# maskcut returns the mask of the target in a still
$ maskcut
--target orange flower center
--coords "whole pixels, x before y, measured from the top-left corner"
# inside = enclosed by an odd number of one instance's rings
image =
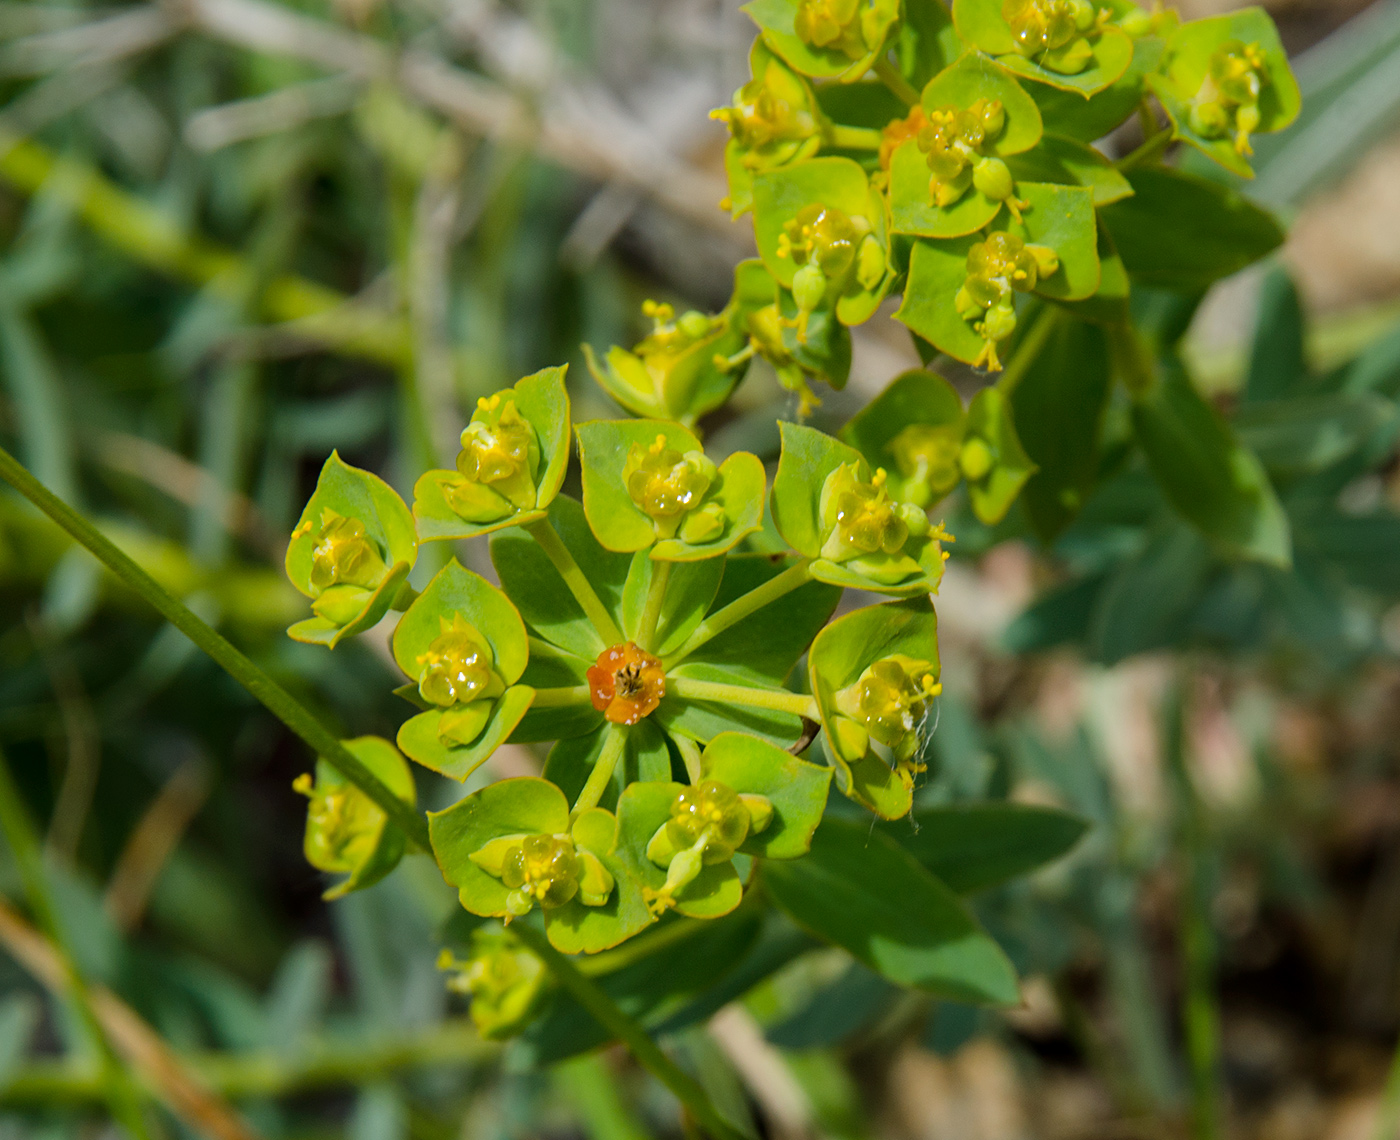
[[[660,660],[629,641],[608,648],[599,655],[595,664],[586,671],[592,705],[604,713],[606,719],[616,724],[633,725],[656,709],[665,693],[665,676]]]

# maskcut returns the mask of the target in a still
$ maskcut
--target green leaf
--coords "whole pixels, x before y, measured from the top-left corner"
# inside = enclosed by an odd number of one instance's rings
[[[1205,402],[1179,369],[1169,369],[1151,392],[1133,405],[1132,416],[1136,436],[1146,455],[1153,475],[1174,509],[1232,555],[1283,567],[1291,564],[1290,526],[1258,458],[1238,441],[1218,413]]]
[[[806,854],[825,807],[832,773],[829,769],[798,759],[779,747],[740,733],[730,732],[714,737],[701,756],[703,778],[718,780],[738,792],[768,797],[774,809],[772,820],[764,830],[747,838],[740,850],[748,854],[773,859],[791,859]]]
[[[840,438],[860,451],[872,469],[883,468],[888,474],[891,494],[903,500],[926,506],[946,495],[962,477],[955,459],[965,432],[966,416],[959,393],[946,379],[930,371],[919,369],[903,372],[840,430]],[[923,472],[901,461],[901,454],[893,445],[895,440],[912,425],[939,429],[948,453],[948,462]]]
[[[882,824],[882,829],[954,892],[964,895],[985,890],[1032,871],[1063,856],[1078,842],[1089,826],[1084,819],[1054,808],[1002,802],[948,805],[920,810],[911,817],[911,823]]]
[[[980,239],[980,235],[969,236],[935,243],[923,240],[915,241],[912,249],[908,277],[900,307],[894,316],[921,338],[954,359],[969,363],[978,359],[985,343],[956,309],[954,299],[967,277],[966,265],[968,252]]]
[[[1042,540],[1049,543],[1074,519],[1098,477],[1100,436],[1111,385],[1111,369],[1106,337],[1102,331],[1083,322],[1060,320],[1025,372],[1011,399],[1017,431],[1027,454],[1038,469],[1026,483],[1022,496],[1032,523]],[[1053,311],[1042,314],[1040,320],[1052,319]]]
[[[836,209],[852,217],[863,217],[870,222],[878,239],[884,244],[884,209],[877,196],[871,192],[866,172],[853,160],[842,157],[824,157],[805,161],[790,167],[758,175],[754,183],[754,220],[755,236],[764,265],[784,289],[791,289],[796,266],[791,257],[779,256],[780,242],[786,223],[794,219],[803,207],[816,202]],[[860,322],[846,319],[847,325]]]
[[[526,685],[512,685],[484,711],[485,719],[481,728],[468,745],[445,742],[440,733],[444,715],[452,710],[430,709],[410,719],[401,726],[397,735],[397,746],[416,762],[460,782],[464,781],[504,743],[509,739],[534,699],[534,690]]]
[[[1097,233],[1092,189],[1076,186],[1064,186],[1048,183],[1020,182],[1017,186],[1017,193],[1031,204],[1023,213],[1023,224],[1009,219],[1003,228],[1028,242],[1047,246],[1055,251],[1061,264],[1056,272],[1040,277],[1034,292],[1038,295],[1059,300],[1075,300],[1091,296],[1099,288],[1100,272],[1097,250]]]
[[[363,605],[356,616],[343,625],[324,617],[316,616],[294,624],[286,631],[291,639],[308,644],[321,644],[333,649],[344,639],[366,631],[378,623],[388,612],[408,577],[411,567],[406,561],[394,564],[375,590],[365,592]]]
[[[442,631],[443,622],[450,623],[458,614],[484,637],[493,654],[493,668],[509,686],[519,680],[528,660],[528,643],[524,622],[509,598],[479,575],[462,567],[454,558],[440,570],[404,614],[394,632],[392,643],[394,658],[406,675],[417,678],[421,671],[420,658]]]
[[[570,406],[564,379],[567,365],[542,369],[494,395],[491,399],[513,400],[519,413],[534,429],[540,449],[540,469],[535,473],[536,499],[534,509],[516,510],[500,519],[484,523],[471,522],[455,513],[443,491],[467,481],[458,471],[436,470],[426,472],[415,485],[413,513],[421,541],[464,539],[540,519],[561,487],[569,458]],[[483,417],[482,400],[471,418],[474,423]]]
[[[1076,301],[1056,301],[1058,306],[1080,320],[1102,325],[1119,325],[1130,319],[1130,282],[1122,260],[1118,255],[1106,226],[1101,221],[1097,228],[1097,249],[1100,267],[1099,287],[1092,296]]]
[[[628,785],[618,802],[619,846],[628,853],[629,859],[645,886],[652,891],[660,891],[666,880],[666,871],[652,863],[645,855],[647,845],[658,830],[669,820],[671,806],[677,794],[685,789],[685,785],[668,782],[641,782]],[[675,897],[675,909],[683,916],[708,919],[718,918],[732,911],[742,901],[743,887],[732,861],[704,866],[694,880],[679,890]]]
[[[979,153],[1003,158],[1030,150],[1040,141],[1043,129],[1040,113],[1034,101],[1009,74],[984,56],[970,51],[931,80],[922,91],[921,104],[927,113],[953,108],[968,109],[980,99],[1001,101],[1006,118],[1002,132],[979,147]]]
[[[1248,201],[1237,192],[1205,179],[1163,168],[1138,168],[1127,173],[1135,196],[1104,207],[1100,212],[1126,269],[1136,281],[1183,290],[1202,288],[1251,264],[1283,243],[1284,232],[1273,216]]]
[[[1230,134],[1217,138],[1201,134],[1191,124],[1190,107],[1209,78],[1212,56],[1220,47],[1234,41],[1263,48],[1266,74],[1258,98],[1259,123],[1255,130],[1261,133],[1279,131],[1294,121],[1301,107],[1301,96],[1273,21],[1262,8],[1249,7],[1219,16],[1185,22],[1168,37],[1160,68],[1146,80],[1172,121],[1174,138],[1181,138],[1233,173],[1245,178],[1254,177],[1247,157],[1238,153]]]
[[[1212,564],[1210,548],[1198,532],[1177,522],[1154,535],[1138,555],[1121,565],[1098,592],[1089,630],[1089,648],[1094,661],[1111,665],[1133,655],[1181,645],[1190,633],[1190,616],[1199,602]]]
[[[922,89],[927,82],[963,54],[963,46],[954,29],[950,13],[943,3],[907,3],[893,48],[899,69],[915,89]],[[903,108],[886,117],[885,121],[903,114]]]
[[[43,1012],[38,999],[31,993],[17,992],[0,999],[0,1087],[7,1087],[24,1063]]]
[[[958,898],[887,835],[850,821],[829,817],[815,834],[810,855],[798,861],[762,864],[764,887],[783,910],[808,930],[843,948],[893,982],[965,1001],[1010,1005],[1020,1000],[1014,968],[996,943],[983,932]]]
[[[796,33],[795,20],[801,0],[752,0],[741,8],[760,28],[765,43],[791,67],[803,74],[817,78],[836,78],[844,82],[855,82],[863,77],[884,47],[890,34],[898,25],[899,5],[888,0],[876,0],[867,9],[874,18],[875,43],[866,42],[867,52],[854,59],[842,51],[807,45]]]
[[[1045,134],[1034,149],[1009,159],[1008,166],[1017,181],[1053,183],[1086,187],[1092,191],[1092,202],[1095,207],[1100,207],[1133,195],[1133,189],[1127,178],[1100,152],[1093,147],[1074,139]]]
[[[724,559],[715,558],[696,561],[671,563],[654,636],[654,655],[662,657],[679,647],[701,621],[713,602],[724,572]],[[634,554],[624,590],[621,627],[626,637],[636,642],[646,601],[658,564],[643,551]]]
[[[1036,469],[1017,436],[1011,410],[1001,392],[993,386],[979,390],[969,407],[967,417],[967,437],[983,441],[991,452],[992,465],[984,477],[968,480],[969,499],[977,518],[986,525],[993,526],[1003,519],[1026,481]]]
[[[679,424],[661,420],[595,421],[578,425],[585,516],[602,546],[621,553],[649,549],[652,558],[667,561],[687,561],[709,558],[724,553],[760,526],[765,482],[762,462],[745,451],[732,454],[718,467],[718,477],[705,494],[701,507],[717,502],[724,510],[724,527],[714,539],[693,545],[678,538],[658,540],[654,522],[630,496],[623,473],[632,448],[647,449],[660,437],[667,447],[683,454],[702,451],[698,438]]]
[[[1400,414],[1394,403],[1379,396],[1367,393],[1353,396],[1341,394],[1307,395],[1243,404],[1235,415],[1234,426],[1243,444],[1256,454],[1272,476],[1289,479],[1317,473],[1352,455],[1383,428],[1394,427]]]
[[[888,820],[908,814],[912,803],[912,790],[870,744],[862,757],[843,753],[834,730],[837,692],[855,683],[872,663],[897,654],[928,662],[935,677],[938,672],[937,618],[928,597],[862,607],[827,625],[814,641],[809,654],[809,681],[820,710],[827,754],[835,767],[837,787],[845,794]]]
[[[1249,369],[1243,394],[1244,403],[1284,397],[1297,390],[1308,377],[1303,342],[1305,321],[1298,292],[1287,269],[1279,265],[1265,277],[1260,291],[1258,316],[1255,327]]]
[[[551,643],[590,663],[607,648],[551,561],[534,539],[519,531],[508,531],[491,538],[490,555],[497,576],[529,628]],[[587,523],[581,504],[561,495],[550,505],[549,521],[608,611],[616,618],[620,617],[622,593],[631,561],[630,556],[605,550],[597,541]]]

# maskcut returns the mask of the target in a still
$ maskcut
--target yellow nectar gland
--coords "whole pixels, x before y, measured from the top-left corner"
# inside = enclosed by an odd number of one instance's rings
[[[930,172],[930,194],[934,203],[942,209],[954,205],[974,184],[989,198],[1006,202],[1011,213],[1020,221],[1020,211],[1028,206],[1013,197],[1014,182],[1002,159],[982,155],[982,148],[994,142],[1005,130],[1005,110],[1000,100],[980,98],[967,108],[945,107],[929,113],[915,136],[917,145],[925,155]]]
[[[722,506],[717,502],[701,505],[718,478],[718,468],[699,450],[682,453],[669,446],[665,436],[659,433],[647,448],[635,443],[631,445],[623,472],[623,479],[630,498],[653,522],[658,539],[670,539],[678,536],[687,543],[702,543],[718,537],[724,528],[725,516]]]
[[[835,703],[838,711],[856,723],[872,739],[889,748],[902,780],[910,786],[914,774],[924,771],[926,766],[916,760],[921,746],[920,734],[932,701],[942,690],[930,662],[896,655],[873,663],[854,684],[837,693]]]
[[[310,773],[303,773],[292,782],[293,790],[309,798],[305,851],[308,861],[320,871],[352,873],[371,855],[385,817],[381,809],[355,787],[346,785],[330,786],[316,785]]]
[[[644,897],[653,913],[659,914],[675,904],[677,894],[693,881],[705,866],[719,864],[730,860],[749,835],[765,831],[774,815],[771,801],[763,795],[741,794],[720,781],[710,779],[678,792],[670,807],[669,818],[656,832],[648,844],[646,854],[651,863],[667,869],[667,876],[662,888],[644,888]]]
[[[1015,292],[1029,292],[1035,288],[1040,278],[1058,271],[1059,259],[1050,247],[1026,244],[1019,236],[998,230],[969,249],[966,261],[966,279],[953,300],[959,316],[973,324],[974,331],[985,340],[984,346],[973,367],[985,365],[989,371],[999,371],[1001,367],[995,345],[1011,334],[1016,324],[1013,296]]]
[[[537,901],[541,907],[548,909],[561,906],[572,900],[578,892],[583,867],[570,838],[564,836],[542,834],[529,836],[508,850],[502,863],[500,880],[511,891],[506,904],[510,917],[518,917],[528,912]]]
[[[376,547],[367,535],[364,524],[358,519],[345,517],[329,509],[321,511],[321,524],[313,547],[310,584],[314,591],[323,591],[337,585],[346,585],[372,590],[378,586],[388,568]],[[310,531],[310,520],[306,520],[297,529],[294,539]]]
[[[424,700],[443,707],[470,702],[485,697],[498,695],[503,689],[502,683],[493,671],[494,659],[490,646],[476,628],[455,613],[450,622],[445,618],[439,618],[440,633],[417,659],[419,667],[419,691]]]
[[[488,489],[506,501],[493,506],[528,510],[535,505],[534,469],[538,461],[538,445],[533,427],[520,413],[514,400],[497,393],[478,400],[477,413],[461,435],[461,448],[456,460],[457,469],[468,482]]]

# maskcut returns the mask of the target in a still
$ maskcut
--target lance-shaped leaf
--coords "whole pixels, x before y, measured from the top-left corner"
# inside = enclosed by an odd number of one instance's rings
[[[794,69],[802,74],[817,78],[835,78],[848,83],[861,79],[884,50],[891,35],[898,27],[901,7],[899,0],[862,0],[852,5],[849,18],[838,34],[829,34],[829,30],[815,30],[804,25],[802,0],[752,0],[741,9],[759,26],[764,42]]]
[[[893,982],[964,1001],[1012,1005],[1020,999],[1014,968],[999,947],[978,925],[963,903],[944,885],[888,836],[851,821],[833,818],[825,821],[814,837],[811,853],[805,859],[762,864],[763,885],[780,907],[806,929],[849,952]]]
[[[523,777],[495,782],[443,811],[429,813],[430,837],[437,862],[447,882],[458,889],[460,903],[469,912],[486,917],[510,918],[518,888],[508,887],[499,874],[516,840],[537,836],[550,837],[573,854],[582,884],[565,902],[543,906],[546,931],[552,944],[564,953],[595,952],[617,945],[654,921],[641,895],[641,885],[633,869],[617,850],[617,820],[603,809],[588,809],[571,820],[568,802],[559,788],[545,778]],[[584,894],[590,885],[596,888],[600,877],[585,869],[595,859],[613,880],[604,903],[586,903]]]
[[[945,560],[939,542],[942,532],[931,528],[922,510],[891,498],[885,486],[885,475],[871,470],[861,453],[820,431],[789,423],[781,423],[782,452],[771,496],[772,515],[779,531],[794,550],[812,559],[811,576],[821,581],[888,594],[911,595],[936,591]]]
[[[761,461],[749,453],[735,452],[716,468],[704,455],[698,438],[677,423],[657,420],[597,421],[578,425],[585,516],[600,544],[610,551],[629,552],[647,549],[654,560],[678,562],[710,558],[724,553],[760,526],[765,478]]]
[[[416,482],[413,514],[421,541],[464,539],[541,518],[561,486],[569,458],[570,407],[564,380],[567,365],[544,369],[479,402],[462,437],[463,449],[457,458],[458,471],[436,470],[427,472]]]
[[[895,657],[922,664],[921,671],[938,678],[937,618],[927,597],[860,608],[830,624],[816,637],[809,654],[810,683],[821,713],[826,752],[836,768],[837,787],[845,794],[888,820],[907,814],[913,803],[909,764],[887,759],[876,746],[870,723],[851,718],[848,700],[840,695],[853,689],[876,663]],[[913,704],[915,711],[927,714],[928,697]],[[913,729],[922,745],[923,724],[919,723]],[[918,750],[912,751],[913,770],[917,771]]]
[[[1025,55],[1005,15],[1003,0],[954,0],[953,9],[954,24],[962,41],[995,58],[997,63],[1019,76],[1060,89],[1077,92],[1086,98],[1115,82],[1128,68],[1133,56],[1133,41],[1123,30],[1111,24],[1097,24],[1086,33],[1079,33],[1067,48],[1086,53],[1073,64],[1056,63],[1057,55],[1063,58],[1066,48]]]
[[[349,466],[333,451],[321,470],[316,487],[292,533],[285,560],[287,576],[300,592],[313,599],[314,617],[296,624],[287,631],[294,640],[335,647],[342,639],[374,626],[387,612],[416,560],[417,542],[411,513],[396,492],[374,474]]]
[[[1218,16],[1184,23],[1169,36],[1159,70],[1146,79],[1172,121],[1173,137],[1182,139],[1233,173],[1251,179],[1249,133],[1279,131],[1293,122],[1301,108],[1301,95],[1273,21],[1262,8],[1250,7]]]
[[[303,850],[309,863],[320,870],[348,875],[322,895],[329,900],[376,883],[394,869],[405,851],[405,836],[399,828],[390,825],[383,810],[324,759],[317,759],[314,784],[308,774],[299,778],[294,787],[310,798]],[[409,766],[391,743],[373,735],[343,741],[345,747],[399,798],[411,806],[416,805],[416,790]]]
[[[462,781],[505,741],[530,705],[534,690],[518,684],[530,656],[524,623],[507,595],[453,560],[443,567],[405,613],[395,631],[392,643],[394,658],[406,674],[417,681],[420,698],[433,707],[406,722],[398,732],[399,747],[416,762]]]
[[[963,477],[958,462],[966,426],[966,415],[959,394],[947,380],[931,371],[916,369],[901,373],[870,403],[840,430],[840,438],[857,449],[872,468],[885,468],[891,495],[925,508],[950,492]]]

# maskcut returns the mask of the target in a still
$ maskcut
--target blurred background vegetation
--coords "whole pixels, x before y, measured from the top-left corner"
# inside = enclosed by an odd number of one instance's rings
[[[993,1014],[900,992],[842,955],[772,928],[684,994],[646,1012],[721,1106],[773,1137],[1005,1140],[1226,1135],[1264,1140],[1392,1140],[1400,1120],[1400,1071],[1391,1064],[1400,1013],[1400,223],[1400,2],[1283,0],[1272,6],[1306,94],[1302,121],[1260,144],[1254,195],[1291,221],[1282,256],[1199,297],[1142,296],[1143,320],[1181,355],[1267,465],[1293,522],[1298,557],[1291,571],[1226,564],[1169,511],[1128,450],[1103,449],[1114,474],[1051,550],[1036,543],[1020,510],[993,532],[950,505],[957,544],[940,599],[945,687],[925,803],[1004,797],[1071,807],[1095,826],[1072,855],[1028,882],[975,896],[975,907],[1029,979],[1023,1009]],[[328,654],[282,635],[304,609],[279,567],[287,535],[331,447],[408,491],[417,472],[448,459],[473,400],[547,364],[570,361],[577,419],[616,413],[583,372],[579,348],[638,340],[643,297],[716,310],[751,237],[721,214],[723,130],[705,116],[744,80],[752,28],[732,0],[186,0],[119,6],[0,1],[0,436],[39,476],[346,735],[394,733],[393,664],[373,636]],[[616,1050],[547,1065],[551,1042],[482,1043],[434,964],[456,904],[428,861],[411,857],[381,885],[329,905],[301,852],[303,747],[228,678],[18,499],[0,495],[0,743],[43,856],[53,908],[117,1050],[165,1066],[159,1134],[381,1140],[587,1135],[594,1140],[680,1135],[674,1103]],[[91,1048],[75,1008],[50,996],[56,960],[21,916],[26,861],[5,845],[0,870],[0,1136],[99,1136],[112,1095],[145,1096]],[[828,397],[815,422],[832,429],[916,356],[899,326],[880,318],[857,330],[851,388]],[[760,364],[707,433],[712,449],[776,452],[775,420],[796,408]],[[530,771],[539,758],[508,746],[491,761],[496,776]],[[422,780],[431,807],[459,793]],[[1191,0],[1190,17],[1230,6]],[[462,554],[486,573],[483,547]]]

